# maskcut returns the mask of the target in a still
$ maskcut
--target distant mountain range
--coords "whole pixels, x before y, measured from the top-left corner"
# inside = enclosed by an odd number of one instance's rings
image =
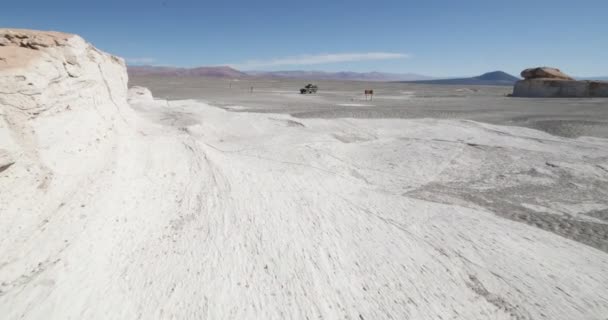
[[[430,77],[416,74],[406,74],[371,72],[366,73],[348,72],[333,72],[311,71],[274,71],[270,72],[264,71],[253,71],[243,72],[227,66],[187,68],[183,68],[156,66],[128,66],[128,70],[129,74],[134,76],[149,75],[172,76],[209,77],[242,79],[251,78],[292,79],[321,80],[366,81],[402,81],[425,80],[434,79]]]
[[[406,81],[404,82],[427,84],[454,85],[482,85],[511,86],[517,81],[521,79],[506,73],[502,71],[494,71],[479,76],[467,78],[440,79],[434,80],[412,81]]]
[[[312,71],[275,71],[271,72],[265,71],[249,71],[247,73],[253,76],[259,77],[281,79],[296,79],[319,80],[367,81],[403,81],[426,80],[434,79],[431,77],[417,74],[407,73],[403,74],[395,73],[369,72],[365,73],[351,72],[334,72]]]
[[[429,84],[452,85],[498,85],[511,86],[517,81],[521,79],[501,71],[489,72],[479,76],[467,78],[458,78],[438,79],[424,75],[409,73],[394,73],[372,72],[361,73],[355,72],[339,72],[305,71],[298,70],[292,71],[249,71],[243,72],[227,66],[215,66],[207,67],[185,68],[158,66],[128,66],[128,73],[132,76],[144,76],[149,75],[187,77],[209,77],[233,79],[254,79],[258,78],[267,79],[286,79],[319,80],[362,81],[396,82]],[[608,77],[586,77],[579,80],[593,80],[608,81]]]
[[[129,66],[127,68],[129,75],[149,75],[172,76],[206,77],[229,78],[248,78],[250,75],[232,68],[225,66],[202,67],[190,68],[164,67],[165,66]]]

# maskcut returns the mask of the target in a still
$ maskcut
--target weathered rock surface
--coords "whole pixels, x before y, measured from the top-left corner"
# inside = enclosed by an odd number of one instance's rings
[[[34,186],[29,192],[34,196],[37,190],[45,190],[59,172],[70,172],[75,174],[96,169],[96,164],[91,159],[103,160],[121,130],[128,130],[127,122],[135,116],[127,101],[127,75],[124,61],[120,58],[101,52],[78,36],[63,33],[14,29],[0,29],[1,44],[0,49],[0,146],[5,164],[16,161],[10,168],[5,166],[3,186],[10,186],[12,182]],[[15,199],[0,197],[0,207],[7,211],[25,206],[27,202],[22,203]],[[9,194],[4,188],[0,188],[1,195]]]
[[[514,87],[513,96],[518,97],[544,97],[548,98],[555,97],[580,97],[608,97],[608,82],[592,81],[577,81],[550,79],[531,79],[517,82]]]
[[[99,51],[78,36],[55,32],[40,32],[28,30],[8,29],[0,29],[0,39],[5,39],[0,49],[0,87],[3,93],[0,97],[0,104],[15,108],[19,112],[30,116],[60,112],[71,104],[81,103],[81,108],[92,109],[102,104],[115,105],[112,109],[98,108],[105,117],[116,116],[116,111],[123,112],[126,105],[126,84],[128,80],[123,59]]]
[[[135,208],[140,198],[150,216],[156,216],[167,201],[158,196],[170,193],[188,175],[181,169],[192,167],[181,136],[169,134],[176,129],[156,133],[159,127],[138,118],[127,101],[127,74],[124,60],[100,51],[77,35],[54,32],[12,29],[0,29],[0,218],[0,319],[55,319],[99,317],[109,311],[86,311],[93,301],[102,299],[87,288],[103,293],[113,281],[107,276],[108,265],[118,265],[108,254],[128,234],[116,233],[107,228],[118,221],[117,214],[124,214],[123,218],[135,219],[140,209]],[[119,294],[105,294],[111,305],[118,305]],[[169,181],[162,177],[169,172],[175,173]],[[153,131],[156,137],[147,137]],[[129,237],[137,233],[132,230]]]
[[[123,60],[98,50],[78,36],[56,32],[9,29],[0,29],[0,214],[2,221],[0,228],[0,312],[5,319],[24,317],[14,312],[19,305],[30,303],[26,298],[13,300],[14,288],[35,279],[37,273],[53,264],[48,257],[66,249],[75,229],[74,219],[62,225],[53,225],[52,219],[66,212],[64,206],[71,206],[88,192],[87,188],[118,156],[118,142],[133,132],[130,125],[135,115],[126,100],[128,78]]]
[[[541,79],[545,78],[550,79],[575,80],[560,70],[556,68],[546,67],[540,67],[536,68],[532,68],[526,69],[521,72],[521,76],[526,80],[531,79]]]
[[[15,161],[11,156],[6,150],[0,149],[0,172],[1,172],[7,169],[15,163]]]

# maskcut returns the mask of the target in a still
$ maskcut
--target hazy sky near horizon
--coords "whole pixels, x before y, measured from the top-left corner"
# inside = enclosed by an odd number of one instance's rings
[[[3,3],[0,13],[0,27],[8,27],[64,31],[79,34],[102,50],[124,57],[131,64],[147,64],[191,67],[205,65],[231,65],[244,70],[275,70],[376,71],[421,74],[435,76],[468,76],[501,69],[515,75],[527,67],[545,65],[558,67],[574,76],[608,76],[608,1],[515,0],[507,1],[478,0],[374,1],[320,1],[314,0],[292,1],[221,1],[141,0],[75,1],[22,0]]]

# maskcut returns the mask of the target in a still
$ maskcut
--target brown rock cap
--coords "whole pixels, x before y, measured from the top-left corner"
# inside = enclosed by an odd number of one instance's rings
[[[521,76],[526,80],[533,79],[552,79],[571,80],[575,80],[575,79],[562,72],[562,71],[556,68],[546,67],[538,67],[536,68],[532,68],[526,69],[521,72]]]
[[[8,29],[0,28],[0,71],[8,69],[24,67],[41,55],[40,50],[51,47],[65,45],[69,39],[75,35],[57,32],[16,29]]]

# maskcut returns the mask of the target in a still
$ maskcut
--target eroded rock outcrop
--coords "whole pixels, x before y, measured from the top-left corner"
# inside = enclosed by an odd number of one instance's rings
[[[72,104],[81,103],[83,108],[91,108],[103,104],[115,105],[113,110],[97,110],[104,116],[116,115],[116,111],[123,112],[126,105],[127,77],[125,64],[123,59],[101,52],[78,36],[62,33],[12,29],[0,29],[0,104],[6,107],[11,107],[30,115],[58,112]]]
[[[91,301],[100,301],[107,297],[112,306],[127,298],[118,291],[107,291],[116,278],[108,270],[117,264],[118,251],[125,249],[131,252],[136,246],[124,246],[126,239],[143,242],[149,225],[168,225],[181,210],[177,207],[166,211],[169,198],[183,197],[189,191],[180,189],[178,185],[188,185],[189,176],[201,181],[191,153],[196,144],[188,140],[185,132],[152,123],[135,114],[127,101],[127,73],[123,60],[98,50],[79,36],[55,32],[8,29],[0,29],[0,217],[0,312],[2,319],[89,318],[105,312],[90,309]],[[114,227],[127,221],[139,221],[136,228],[119,230]],[[118,313],[126,317],[135,316],[135,310],[129,306]],[[192,190],[202,190],[201,186],[194,186]],[[185,143],[193,145],[188,150]]]
[[[608,82],[598,81],[578,81],[556,68],[543,67],[532,68],[522,71],[521,75],[525,80],[517,81],[514,87],[513,96],[518,97],[608,97]]]
[[[134,118],[134,113],[127,103],[127,75],[124,60],[98,50],[79,36],[56,32],[10,29],[0,29],[0,168],[0,194],[8,195],[0,198],[0,209],[9,211],[27,207],[27,203],[8,196],[15,190],[30,194],[43,204],[47,191],[55,184],[78,184],[77,180],[107,165],[120,133],[133,131],[128,124]],[[56,199],[45,204],[52,206],[61,199]]]

